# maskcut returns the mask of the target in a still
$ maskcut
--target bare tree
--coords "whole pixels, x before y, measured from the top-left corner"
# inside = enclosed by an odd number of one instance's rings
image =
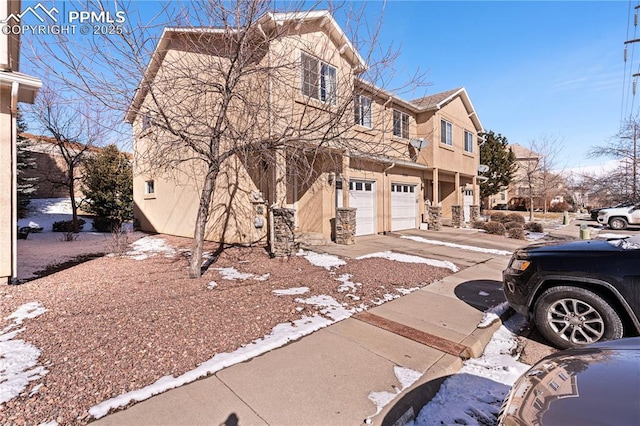
[[[201,275],[204,241],[213,204],[224,202],[229,210],[237,187],[230,185],[228,193],[216,193],[216,183],[237,180],[240,166],[249,170],[263,167],[276,177],[273,200],[276,205],[286,204],[286,177],[293,174],[304,183],[312,182],[318,163],[334,161],[340,167],[343,155],[389,155],[406,147],[377,139],[361,140],[352,136],[354,100],[362,92],[370,96],[390,98],[388,92],[382,89],[391,78],[396,51],[381,49],[378,42],[379,24],[371,25],[364,21],[364,5],[329,6],[331,12],[342,14],[349,37],[341,37],[339,50],[329,46],[322,37],[300,37],[311,18],[321,27],[332,24],[332,16],[309,12],[310,4],[303,2],[277,2],[266,0],[243,0],[236,2],[214,0],[168,5],[149,26],[130,18],[122,34],[91,38],[80,43],[61,33],[58,45],[48,44],[46,50],[62,64],[64,71],[57,74],[71,88],[90,95],[104,106],[122,111],[134,125],[134,133],[147,131],[136,147],[138,172],[172,175],[177,180],[188,178],[200,190],[189,275],[194,278]],[[413,89],[425,83],[423,74],[418,72],[401,88],[394,88],[395,92]],[[160,44],[156,48],[159,27],[165,28]],[[108,8],[99,2],[90,2],[88,7]],[[300,57],[301,46],[314,54]],[[297,82],[301,73],[304,81],[302,91]],[[333,65],[323,62],[328,55]],[[126,9],[126,4],[117,3],[119,8]]]
[[[628,201],[636,201],[640,198],[638,177],[638,140],[640,137],[640,118],[636,117],[631,117],[623,123],[618,134],[609,140],[604,146],[594,147],[589,151],[589,155],[593,158],[597,158],[606,157],[616,159],[620,161],[621,167],[611,173],[608,177],[612,184],[622,184],[622,191],[615,191],[617,193],[615,202]]]
[[[63,160],[65,168],[61,177],[52,174],[46,178],[51,183],[65,188],[71,200],[72,214],[72,232],[77,233],[79,229],[78,218],[78,210],[80,202],[76,197],[76,193],[81,177],[80,170],[85,159],[100,137],[100,130],[93,124],[95,120],[86,116],[84,112],[76,110],[77,104],[64,99],[55,87],[49,86],[41,90],[35,104],[31,110],[31,114],[44,131],[45,135],[51,137],[55,142],[54,151],[58,153]]]
[[[558,163],[558,157],[561,151],[562,145],[555,137],[544,135],[538,139],[531,142],[531,150],[537,153],[539,160],[537,164],[537,176],[538,184],[535,192],[543,201],[543,212],[547,213],[548,207],[552,198],[562,192],[562,188],[565,182],[563,175],[562,169]]]

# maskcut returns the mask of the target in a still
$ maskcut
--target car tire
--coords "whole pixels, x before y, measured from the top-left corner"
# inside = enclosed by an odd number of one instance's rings
[[[627,228],[628,224],[626,219],[621,217],[614,217],[609,220],[608,224],[611,229],[616,230],[623,230]]]
[[[623,334],[623,327],[621,319],[614,309],[605,299],[590,291],[582,288],[569,286],[559,286],[550,288],[543,292],[536,302],[534,308],[534,318],[537,328],[544,337],[555,346],[564,349],[583,346],[601,341],[621,338]]]

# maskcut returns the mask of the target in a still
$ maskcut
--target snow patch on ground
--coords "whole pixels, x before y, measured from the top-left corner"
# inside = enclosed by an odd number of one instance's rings
[[[623,235],[607,233],[598,233],[596,236],[597,238],[602,239],[617,239],[628,238],[632,236],[630,235]]]
[[[27,217],[18,220],[18,227],[40,227],[44,228],[42,232],[52,232],[52,226],[54,222],[72,220],[72,210],[70,198],[45,198],[43,199],[31,199],[27,209]],[[92,229],[93,219],[83,218],[86,222],[83,229],[87,231]]]
[[[161,378],[151,385],[112,398],[90,408],[89,414],[97,419],[106,415],[110,410],[125,406],[134,401],[142,401],[150,398],[155,395],[186,384],[215,373],[225,368],[250,359],[285,345],[290,342],[351,316],[357,310],[349,310],[345,308],[332,298],[328,296],[316,296],[308,299],[297,299],[299,303],[311,304],[319,307],[321,312],[329,317],[318,315],[302,318],[291,323],[285,323],[275,326],[270,334],[236,350],[230,353],[220,353],[201,364],[196,368],[177,377],[167,376]]]
[[[272,293],[277,296],[288,295],[299,295],[307,293],[310,289],[307,287],[296,287],[298,288],[293,288],[278,290],[273,290]]]
[[[338,277],[334,279],[343,283],[338,287],[338,292],[343,292],[350,291],[356,292],[358,287],[362,286],[362,283],[357,283],[350,281],[353,276],[352,274],[343,274]]]
[[[505,301],[500,304],[493,307],[484,312],[483,318],[476,328],[487,328],[496,321],[500,319],[500,318],[509,308],[509,304]],[[488,296],[490,294],[484,293]]]
[[[207,285],[207,289],[214,289],[218,287],[218,286],[217,282],[213,281],[210,281]]]
[[[243,273],[232,267],[227,268],[210,268],[219,272],[223,279],[228,280],[243,280],[252,279],[258,281],[266,281],[271,275],[268,273],[261,275],[257,275],[250,273]]]
[[[379,258],[384,258],[390,260],[406,263],[420,263],[442,268],[447,268],[454,272],[458,272],[458,267],[451,262],[425,258],[417,256],[398,253],[390,251],[383,252],[379,252],[365,255],[356,258],[356,259]]]
[[[317,253],[309,251],[300,250],[296,255],[306,258],[312,265],[322,267],[328,270],[347,264],[345,261],[336,256],[324,253]]]
[[[4,328],[0,333],[0,408],[6,402],[18,396],[26,389],[30,382],[44,377],[48,372],[43,366],[36,366],[41,351],[31,344],[15,337],[25,328],[18,328],[24,320],[34,318],[46,312],[45,308],[37,302],[30,302],[20,307],[13,313],[5,318],[9,320],[13,319],[13,323]],[[37,393],[41,385],[34,387],[31,393]]]
[[[535,232],[526,232],[526,240],[531,241],[537,241],[542,239],[546,237],[549,234],[547,233],[541,232],[543,233]]]
[[[136,260],[144,260],[150,257],[160,254],[164,255],[166,257],[173,257],[176,253],[176,249],[167,244],[166,240],[156,237],[147,236],[138,240],[131,244],[131,250],[125,254],[130,258]]]
[[[419,426],[447,424],[464,424],[468,425],[485,424],[496,424],[497,416],[503,400],[512,385],[530,366],[517,361],[517,336],[509,330],[518,330],[526,324],[525,317],[515,314],[496,331],[481,357],[467,360],[460,371],[446,380],[442,385],[439,391],[431,401],[424,406],[414,421],[408,423],[409,426]]]
[[[470,251],[479,252],[498,255],[509,256],[513,253],[512,252],[503,250],[483,248],[474,246],[464,245],[437,240],[427,239],[422,237],[414,236],[402,236],[401,238],[423,243],[434,245],[438,245]]]
[[[380,413],[384,407],[392,401],[399,394],[404,390],[409,387],[421,377],[423,373],[399,366],[394,366],[394,373],[400,384],[400,387],[393,387],[396,391],[395,393],[386,391],[380,392],[373,392],[369,393],[368,398],[376,404],[377,409],[375,414],[368,419]]]

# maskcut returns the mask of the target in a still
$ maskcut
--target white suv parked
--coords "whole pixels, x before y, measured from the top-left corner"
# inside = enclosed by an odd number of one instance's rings
[[[597,220],[600,224],[607,225],[612,229],[617,230],[622,230],[626,229],[628,225],[640,225],[640,203],[636,203],[635,205],[630,207],[610,208],[599,211]]]

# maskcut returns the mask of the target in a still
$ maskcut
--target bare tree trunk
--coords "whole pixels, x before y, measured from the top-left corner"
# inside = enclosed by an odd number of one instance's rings
[[[202,275],[203,249],[206,226],[210,210],[210,205],[214,190],[217,176],[220,168],[216,166],[210,166],[206,176],[201,194],[196,220],[189,271],[190,278],[198,278]]]

